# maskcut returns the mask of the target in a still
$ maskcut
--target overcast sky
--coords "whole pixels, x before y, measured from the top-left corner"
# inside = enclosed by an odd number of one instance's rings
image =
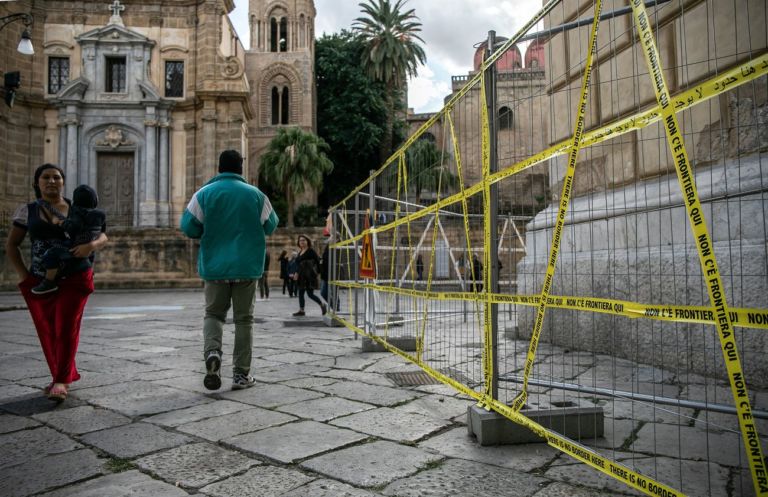
[[[444,97],[450,93],[452,75],[465,75],[471,70],[475,44],[487,38],[488,30],[495,30],[499,36],[511,36],[541,8],[542,0],[408,0],[406,7],[414,9],[422,24],[422,36],[428,64],[419,68],[417,77],[409,82],[409,105],[417,112],[434,112],[442,107]],[[323,33],[332,34],[350,28],[355,18],[361,16],[358,0],[315,0],[317,15],[315,25],[316,36],[320,37]],[[249,49],[249,39],[247,15],[248,0],[235,0],[236,8],[231,15],[233,23],[245,47]]]

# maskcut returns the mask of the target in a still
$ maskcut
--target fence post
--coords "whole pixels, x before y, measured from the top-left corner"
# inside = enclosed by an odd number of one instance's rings
[[[355,240],[353,244],[353,269],[354,275],[353,277],[356,284],[359,283],[359,263],[360,263],[358,255],[358,242]],[[358,235],[360,231],[359,214],[360,209],[359,194],[355,194],[354,199],[354,236]],[[359,288],[353,288],[354,298],[354,323],[356,327],[360,328],[359,317],[360,316],[359,309]],[[356,340],[357,338],[357,333],[354,333]]]
[[[370,223],[369,225],[372,229],[376,226],[376,217],[375,213],[376,205],[376,185],[375,170],[370,170],[368,175],[372,178],[369,183],[369,208],[368,215]],[[370,325],[368,329],[368,333],[376,334],[377,312],[375,298],[375,290],[366,290],[367,300],[367,315],[370,319]],[[371,238],[372,242],[375,240],[373,236]]]
[[[497,144],[498,140],[497,105],[497,73],[495,62],[487,69],[486,86],[487,104],[489,123],[489,173],[492,174],[498,171],[498,157]],[[491,212],[486,214],[490,226],[490,246],[484,248],[491,251],[490,264],[486,270],[490,272],[489,284],[486,293],[499,291],[498,277],[498,184],[494,183],[490,188],[490,206]],[[492,339],[490,364],[492,365],[491,388],[491,395],[494,400],[498,400],[498,304],[492,302],[490,306]],[[488,32],[488,48],[486,57],[490,56],[494,51],[496,43],[496,32],[492,30]]]

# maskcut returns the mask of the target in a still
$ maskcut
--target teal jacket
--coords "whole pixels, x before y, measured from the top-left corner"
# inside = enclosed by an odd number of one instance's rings
[[[198,273],[203,280],[257,279],[262,276],[266,250],[266,237],[275,231],[279,220],[267,196],[257,188],[247,183],[240,175],[233,173],[220,173],[194,194],[182,216],[181,229],[189,238],[200,239],[200,247],[198,257]]]

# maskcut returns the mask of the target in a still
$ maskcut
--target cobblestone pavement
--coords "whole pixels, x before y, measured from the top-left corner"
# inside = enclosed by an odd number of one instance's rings
[[[0,294],[0,495],[9,497],[39,495],[54,497],[180,496],[189,495],[221,496],[350,497],[377,496],[539,496],[637,495],[619,483],[542,444],[481,448],[467,433],[465,419],[470,400],[445,386],[396,387],[383,373],[416,369],[390,353],[361,353],[361,341],[346,329],[324,327],[317,307],[310,302],[306,318],[291,318],[298,302],[273,291],[272,299],[256,302],[252,373],[259,382],[251,390],[230,390],[233,324],[226,324],[222,389],[211,393],[203,387],[202,332],[203,297],[201,291],[97,292],[90,300],[84,318],[77,361],[83,378],[72,386],[69,398],[59,406],[44,398],[41,389],[50,379],[28,314],[18,294]],[[713,471],[725,489],[728,473]]]

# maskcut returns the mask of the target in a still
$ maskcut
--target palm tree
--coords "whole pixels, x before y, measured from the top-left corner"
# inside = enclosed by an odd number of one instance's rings
[[[405,161],[408,171],[408,183],[406,187],[415,193],[415,203],[421,203],[421,199],[423,190],[444,195],[458,185],[458,177],[449,171],[450,156],[436,147],[434,143],[425,139],[419,139],[410,146],[405,152]],[[396,177],[389,182],[396,184]]]
[[[384,135],[379,149],[380,161],[384,162],[392,152],[393,138],[393,119],[399,103],[399,92],[405,84],[407,76],[416,76],[418,64],[425,64],[426,56],[423,49],[417,42],[425,43],[418,34],[421,30],[421,24],[413,9],[402,11],[407,0],[397,0],[394,4],[389,0],[367,0],[370,2],[359,4],[365,16],[357,18],[353,24],[353,29],[363,40],[366,46],[363,52],[362,63],[368,75],[375,80],[380,81],[385,85],[388,111],[386,117]]]
[[[269,143],[265,152],[261,157],[260,166],[263,177],[275,188],[284,191],[288,209],[286,224],[290,227],[294,226],[293,217],[295,197],[303,193],[306,185],[316,188],[321,188],[323,180],[323,175],[330,173],[333,169],[333,164],[324,153],[331,150],[324,140],[311,132],[306,132],[297,127],[280,128],[277,135]]]

